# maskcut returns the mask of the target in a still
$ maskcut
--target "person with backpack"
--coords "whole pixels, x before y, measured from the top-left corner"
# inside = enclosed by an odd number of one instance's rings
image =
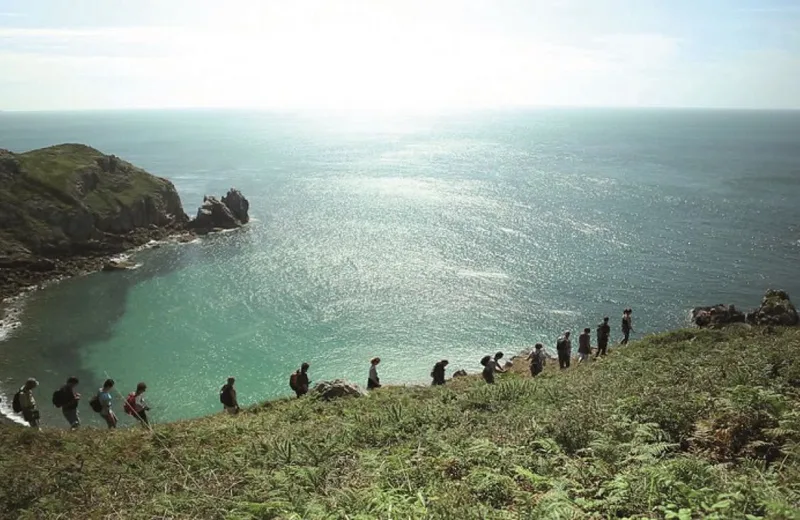
[[[530,366],[531,376],[535,377],[542,372],[546,362],[546,356],[541,343],[537,343],[534,348],[534,349],[529,355],[527,359],[530,361]]]
[[[136,391],[129,394],[126,399],[124,406],[124,411],[138,420],[142,426],[149,427],[149,421],[147,417],[147,413],[150,409],[145,400],[144,394],[148,388],[144,382],[137,383]]]
[[[629,308],[624,310],[621,324],[621,328],[623,335],[623,340],[619,343],[622,345],[627,345],[629,338],[631,332],[635,332],[632,326],[632,309]]]
[[[16,413],[21,413],[25,421],[33,428],[39,428],[40,415],[35,398],[33,394],[33,390],[38,387],[38,381],[33,378],[29,378],[21,388],[15,394],[12,403],[12,410]]]
[[[446,367],[449,363],[449,361],[443,359],[436,363],[433,368],[431,373],[432,381],[432,385],[434,386],[445,385],[445,375]]]
[[[115,383],[113,379],[107,379],[99,390],[94,398],[90,401],[90,405],[94,411],[100,414],[105,421],[109,429],[115,429],[117,425],[118,420],[112,408],[112,393]]]
[[[377,366],[381,361],[379,357],[375,357],[370,360],[370,366],[367,385],[368,390],[376,389],[381,387],[380,380],[377,373]]]
[[[481,363],[484,367],[482,374],[483,379],[485,380],[487,384],[494,384],[494,376],[496,372],[503,373],[507,371],[499,366],[499,361],[503,356],[503,352],[497,352],[494,357],[490,356],[484,356],[481,361]]]
[[[52,401],[54,406],[61,409],[63,415],[73,431],[80,427],[80,419],[78,411],[78,406],[81,395],[76,392],[76,387],[79,383],[79,379],[73,376],[68,378],[65,385],[53,393]]]
[[[597,328],[597,340],[598,346],[595,358],[596,359],[600,356],[605,356],[607,353],[607,349],[609,341],[611,329],[609,323],[609,317],[604,317],[602,322]]]
[[[583,331],[583,333],[579,335],[578,362],[580,363],[589,359],[591,353],[590,336],[590,328],[586,327]]]
[[[220,401],[224,408],[224,411],[232,415],[239,413],[240,409],[238,404],[237,393],[234,387],[235,382],[235,378],[229,377],[226,384],[220,389]]]
[[[571,353],[571,343],[570,336],[571,332],[567,330],[562,336],[558,338],[556,348],[558,356],[560,369],[566,369],[570,367]]]
[[[310,366],[307,362],[304,362],[299,369],[290,376],[290,387],[296,394],[298,398],[308,393],[310,382],[307,372]]]

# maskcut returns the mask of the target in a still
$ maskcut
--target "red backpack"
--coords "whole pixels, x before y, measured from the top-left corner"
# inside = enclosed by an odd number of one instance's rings
[[[127,397],[124,403],[123,408],[125,413],[129,415],[133,416],[137,415],[135,403],[136,396],[135,392],[131,392]]]

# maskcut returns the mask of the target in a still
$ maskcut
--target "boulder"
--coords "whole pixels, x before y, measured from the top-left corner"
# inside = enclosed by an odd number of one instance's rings
[[[242,224],[234,215],[228,207],[215,197],[211,196],[206,196],[201,207],[198,210],[196,218],[190,222],[190,227],[199,230],[211,230],[215,228],[226,229],[234,229],[240,227]]]
[[[222,197],[222,203],[228,207],[235,218],[239,220],[243,225],[249,221],[249,202],[238,189],[231,188],[226,195]]]
[[[712,328],[716,328],[735,323],[741,323],[745,322],[745,314],[737,309],[732,305],[717,304],[719,305],[707,307],[697,307],[692,309],[691,316],[692,322],[699,327],[703,328],[707,327]]]
[[[775,325],[792,326],[797,325],[800,321],[797,310],[790,300],[789,296],[785,291],[769,289],[762,299],[760,307],[747,314],[747,322],[754,325]]]
[[[136,267],[135,263],[127,260],[111,259],[102,266],[102,271],[108,272],[133,269]]]
[[[464,377],[468,375],[466,371],[462,369],[459,370],[453,373],[452,377],[455,378],[460,377]]]
[[[344,380],[338,379],[333,381],[324,381],[320,382],[314,387],[313,391],[322,398],[326,400],[343,397],[358,397],[367,395],[366,391],[364,390],[356,384],[348,382]]]

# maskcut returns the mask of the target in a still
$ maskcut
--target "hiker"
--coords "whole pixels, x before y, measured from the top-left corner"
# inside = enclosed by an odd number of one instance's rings
[[[381,387],[379,378],[377,372],[377,366],[381,361],[379,357],[374,357],[376,358],[371,359],[368,380],[367,385],[367,389],[369,390]]]
[[[237,414],[240,410],[237,398],[237,393],[234,387],[235,379],[234,377],[229,377],[226,384],[220,389],[220,401],[223,405],[226,412],[230,414]]]
[[[445,384],[445,373],[446,367],[450,362],[447,360],[441,360],[434,365],[431,373],[432,381],[432,386],[437,386]]]
[[[79,383],[79,379],[73,376],[68,378],[65,385],[63,386],[53,394],[53,403],[57,408],[61,408],[63,416],[69,424],[72,430],[78,429],[80,425],[80,420],[78,410],[78,406],[81,395],[76,392],[76,387]]]
[[[541,343],[537,343],[534,348],[534,349],[529,355],[527,359],[530,361],[530,366],[531,376],[534,377],[543,371],[544,366],[546,362],[546,356]]]
[[[39,428],[40,413],[37,406],[35,398],[33,394],[33,390],[38,387],[38,381],[33,378],[29,378],[13,397],[12,406],[12,410],[16,413],[21,413],[25,421],[33,428]]]
[[[579,335],[578,362],[579,363],[589,359],[591,353],[590,336],[590,328],[586,327],[588,328],[584,328],[583,333]]]
[[[597,343],[598,345],[596,354],[595,359],[600,356],[605,356],[607,353],[607,349],[610,336],[610,332],[609,317],[604,317],[602,322],[597,328]]]
[[[562,370],[570,367],[571,349],[570,331],[567,330],[557,341],[556,349],[557,351],[559,362],[559,366]]]
[[[310,366],[308,363],[304,362],[299,369],[292,374],[289,381],[290,387],[296,394],[298,398],[308,393],[310,381],[307,372]]]
[[[622,319],[621,327],[623,335],[623,339],[619,344],[624,345],[628,344],[630,333],[634,331],[632,325],[632,309],[629,308],[624,310],[623,314]]]
[[[497,352],[494,357],[488,355],[481,359],[481,363],[484,367],[482,375],[487,384],[494,384],[494,375],[496,372],[503,373],[507,371],[499,366],[499,361],[503,356],[503,352]]]
[[[116,428],[118,420],[112,408],[112,396],[111,392],[114,387],[115,383],[113,379],[107,379],[99,390],[97,396],[97,401],[101,407],[99,412],[106,422],[109,429],[113,429]]]
[[[145,400],[144,395],[147,389],[147,385],[143,382],[137,384],[136,391],[129,394],[125,402],[124,409],[127,414],[132,416],[138,420],[145,427],[149,425],[149,421],[146,412],[150,410],[150,409]]]

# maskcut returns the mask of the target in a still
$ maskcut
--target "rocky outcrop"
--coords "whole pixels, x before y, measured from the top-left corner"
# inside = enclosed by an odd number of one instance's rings
[[[237,188],[231,188],[226,195],[222,197],[222,203],[229,208],[234,217],[242,224],[249,222],[249,202]]]
[[[751,324],[756,325],[776,325],[791,326],[798,325],[800,321],[797,310],[790,300],[789,295],[784,291],[771,289],[767,291],[762,299],[760,307],[747,314],[746,321]]]
[[[104,264],[102,271],[106,272],[121,271],[133,269],[137,267],[137,263],[124,259],[111,259]]]
[[[737,309],[732,305],[718,304],[718,305],[706,307],[697,307],[692,309],[691,316],[692,322],[699,327],[705,327],[716,328],[734,323],[741,323],[745,322],[746,315]]]
[[[348,382],[344,380],[339,379],[332,381],[324,381],[320,382],[314,387],[313,392],[320,397],[326,400],[343,397],[359,397],[367,395],[367,392],[356,384]]]
[[[202,204],[198,209],[196,217],[189,223],[189,227],[200,233],[207,233],[215,230],[234,229],[240,227],[249,221],[249,203],[239,190],[232,189],[220,200],[212,196],[205,196]]]
[[[29,285],[102,267],[106,257],[186,229],[189,220],[183,209],[179,195],[171,182],[153,175],[115,156],[106,154],[85,145],[65,144],[19,154],[0,149],[0,267],[0,297],[9,296]]]
[[[453,373],[452,377],[455,378],[462,377],[466,377],[468,374],[465,370],[461,369]]]
[[[743,323],[754,325],[775,325],[794,326],[800,323],[797,310],[791,302],[788,294],[784,291],[770,289],[765,294],[759,307],[747,313],[740,311],[733,305],[726,305],[720,304],[710,307],[698,307],[693,309],[691,313],[691,321],[700,328],[717,328],[732,324]]]
[[[200,232],[209,232],[216,229],[234,229],[243,225],[238,221],[229,208],[215,197],[211,196],[206,196],[198,210],[196,217],[190,223],[190,227]]]

